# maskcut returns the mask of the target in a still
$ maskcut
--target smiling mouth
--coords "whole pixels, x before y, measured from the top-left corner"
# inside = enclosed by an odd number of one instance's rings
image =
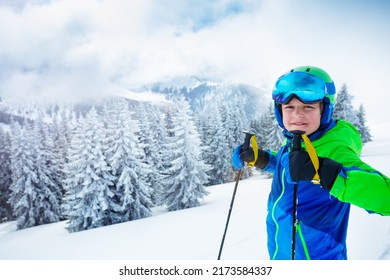
[[[306,123],[302,123],[298,122],[300,123],[291,123],[291,125],[296,126],[305,126],[308,124]]]

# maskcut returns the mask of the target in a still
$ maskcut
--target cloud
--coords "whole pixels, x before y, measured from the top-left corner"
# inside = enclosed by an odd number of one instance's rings
[[[20,100],[25,96],[32,98],[76,98],[82,96],[100,96],[110,92],[137,87],[142,84],[165,80],[178,76],[192,75],[219,81],[242,82],[271,89],[273,82],[285,71],[297,65],[316,65],[329,71],[338,86],[346,82],[357,103],[367,104],[367,115],[374,111],[386,110],[385,103],[390,101],[384,94],[384,82],[390,74],[388,67],[390,43],[388,36],[388,15],[390,4],[386,1],[378,1],[376,6],[368,0],[339,2],[300,0],[293,1],[251,0],[220,0],[216,1],[178,0],[67,0],[1,1],[0,3],[0,25],[4,27],[0,32],[0,96],[8,95]],[[375,104],[378,99],[382,101],[380,105]]]
[[[0,40],[5,43],[0,46],[1,76],[0,94],[11,95],[17,98],[22,96],[53,97],[98,95],[111,86],[110,66],[106,71],[106,66],[112,63],[111,59],[115,60],[121,48],[115,45],[123,36],[135,38],[131,32],[137,32],[137,24],[142,26],[136,14],[143,14],[141,1],[132,1],[134,14],[128,20],[124,11],[120,11],[121,6],[113,5],[119,1],[103,2],[85,0],[79,3],[72,1],[57,1],[43,5],[36,5],[26,6],[21,10],[16,11],[2,7],[0,11],[0,25],[9,27],[1,31]],[[141,13],[137,13],[136,9],[140,9]],[[24,86],[19,86],[22,81]]]
[[[127,1],[119,0],[101,1],[85,0],[83,1],[37,1],[31,4],[21,1],[12,4],[12,9],[3,5],[0,10],[0,25],[10,27],[0,32],[0,40],[5,43],[0,46],[1,54],[1,81],[0,94],[17,97],[24,96],[35,98],[41,96],[46,98],[59,96],[64,97],[98,95],[119,85],[129,87],[181,75],[191,75],[218,76],[219,67],[226,71],[235,63],[223,57],[231,52],[234,45],[234,38],[225,34],[218,34],[218,30],[224,21],[242,13],[252,1],[207,1],[201,5],[196,1]]]

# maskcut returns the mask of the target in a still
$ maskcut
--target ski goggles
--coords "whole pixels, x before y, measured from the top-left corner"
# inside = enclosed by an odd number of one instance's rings
[[[325,82],[320,78],[310,74],[303,72],[291,72],[280,77],[276,83],[272,93],[272,97],[275,102],[282,104],[286,104],[295,96],[301,101],[305,103],[313,103],[321,101],[326,97],[330,97],[327,93],[327,86]]]

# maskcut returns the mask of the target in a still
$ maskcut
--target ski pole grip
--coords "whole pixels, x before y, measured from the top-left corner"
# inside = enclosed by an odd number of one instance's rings
[[[250,142],[251,138],[254,134],[248,132],[244,132],[245,134],[245,140],[243,145],[242,146],[242,150],[248,150],[250,146]]]
[[[302,147],[301,146],[302,134],[305,134],[305,131],[295,130],[294,131],[290,131],[293,135],[293,150],[301,150]]]

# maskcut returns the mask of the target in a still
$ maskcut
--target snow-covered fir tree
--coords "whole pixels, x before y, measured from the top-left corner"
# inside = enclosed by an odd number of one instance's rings
[[[208,185],[210,186],[224,183],[232,181],[231,173],[232,171],[231,166],[231,162],[228,156],[230,149],[227,139],[226,131],[223,129],[223,125],[221,117],[221,112],[218,108],[217,103],[213,106],[209,105],[211,110],[207,112],[197,112],[198,124],[198,129],[201,133],[200,134],[203,148],[202,151],[202,157],[206,164],[210,166],[210,169],[206,172],[209,177]]]
[[[249,131],[250,129],[250,124],[246,116],[244,105],[246,102],[244,97],[240,97],[236,96],[228,103],[229,107],[229,111],[231,112],[231,117],[230,121],[232,129],[233,138],[231,140],[230,138],[231,144],[231,149],[235,148],[237,143],[241,143],[242,141],[245,137],[245,131]]]
[[[225,157],[220,155],[226,154],[227,147],[226,142],[226,135],[222,128],[222,122],[220,112],[216,104],[209,106],[210,110],[207,112],[197,112],[198,131],[199,131],[203,147],[202,156],[206,164],[210,166],[210,169],[206,172],[209,177],[208,185],[215,185],[224,183],[230,181],[230,179],[225,171],[226,167],[230,170],[231,164],[227,163]]]
[[[228,144],[230,141],[230,146],[229,153],[227,158],[231,166],[231,156],[234,149],[238,144],[242,144],[246,137],[246,132],[250,132],[250,123],[246,117],[244,105],[246,102],[245,97],[241,96],[235,96],[228,104],[228,109],[231,113],[230,123],[231,123],[232,134],[232,138],[228,139]],[[246,167],[242,175],[242,178],[246,178],[253,175],[252,168]],[[235,176],[238,174],[236,172]],[[236,177],[233,178],[236,180]]]
[[[365,110],[362,104],[361,104],[356,114],[356,115],[358,119],[358,124],[357,128],[361,134],[362,142],[365,143],[372,141],[372,136],[369,128],[367,125],[366,115]]]
[[[106,148],[105,152],[109,166],[114,177],[115,192],[115,207],[112,208],[110,215],[112,223],[124,222],[151,216],[151,208],[153,204],[151,200],[151,189],[148,177],[152,172],[151,168],[145,161],[144,145],[140,141],[140,126],[138,121],[130,113],[128,104],[125,99],[116,99],[110,103],[106,109],[104,114],[106,121],[107,129]]]
[[[336,101],[333,116],[336,119],[340,119],[348,121],[357,127],[359,125],[359,121],[357,117],[354,109],[352,104],[353,96],[349,94],[346,84],[343,84],[336,96]]]
[[[150,173],[146,174],[148,183],[152,189],[151,198],[154,205],[160,205],[164,202],[161,201],[162,197],[162,176],[164,169],[163,162],[161,158],[162,151],[164,147],[163,143],[165,142],[166,136],[163,118],[163,115],[158,106],[150,104],[149,102],[141,102],[136,108],[136,116],[140,124],[140,142],[143,143],[145,156],[145,162],[150,169]]]
[[[68,230],[72,232],[96,228],[112,224],[110,215],[113,204],[114,195],[113,188],[115,178],[111,173],[111,169],[106,160],[104,153],[104,139],[106,139],[106,130],[94,106],[88,113],[84,121],[72,138],[67,167],[67,173],[66,188],[67,192],[66,207],[68,220]]]
[[[79,175],[85,171],[86,162],[85,158],[82,153],[80,147],[86,147],[87,143],[85,137],[83,137],[85,133],[84,128],[85,118],[80,117],[75,124],[71,133],[70,134],[68,150],[66,153],[67,157],[66,159],[66,163],[64,167],[64,173],[65,177],[63,181],[63,185],[65,193],[64,196],[64,201],[62,206],[64,215],[67,219],[69,214],[74,208],[77,203],[78,204],[81,197],[79,194],[81,193],[83,187],[82,184],[82,176]]]
[[[164,194],[164,201],[169,211],[173,211],[188,208],[199,206],[203,197],[208,194],[205,188],[208,178],[206,173],[209,167],[204,162],[201,158],[201,141],[188,103],[183,97],[179,97],[172,101],[173,110],[172,111],[172,126],[169,130],[166,144],[166,148],[164,152],[165,161],[171,164],[166,170],[163,182]]]
[[[259,143],[262,149],[267,149],[277,151],[280,147],[284,139],[284,137],[281,129],[279,126],[275,117],[274,106],[273,104],[270,104],[265,114],[263,114],[260,120]]]
[[[41,121],[36,121],[33,125],[26,120],[22,129],[18,123],[13,123],[12,127],[11,150],[11,160],[12,180],[10,202],[13,208],[13,212],[17,220],[17,228],[22,229],[30,227],[59,221],[61,211],[58,192],[58,187],[53,180],[50,165],[54,163],[50,161],[50,150],[45,148],[46,144],[43,137],[44,129]]]
[[[32,186],[37,180],[36,176],[34,173],[33,160],[31,156],[29,143],[30,139],[27,138],[27,133],[24,132],[18,122],[12,122],[11,127],[11,163],[12,177],[11,192],[9,201],[13,209],[14,216],[17,220],[17,229],[21,229],[33,226],[35,225],[34,213],[31,207],[34,194],[34,187]]]
[[[73,125],[70,119],[69,111],[63,108],[53,117],[53,122],[51,132],[53,136],[54,144],[53,151],[57,158],[58,164],[57,163],[58,168],[57,172],[58,176],[56,181],[59,183],[62,193],[65,194],[65,190],[63,184],[66,175],[64,172],[65,167],[67,162],[70,143],[70,139],[71,131],[73,131]]]
[[[11,151],[11,143],[10,134],[4,130],[0,126],[0,222],[10,221],[13,219],[12,208],[8,201],[9,200],[11,183],[12,183],[11,177],[12,175],[10,167],[11,159],[10,161]]]
[[[222,153],[220,156],[223,160],[224,164],[220,166],[222,175],[224,173],[228,181],[234,181],[236,178],[236,173],[232,166],[231,160],[231,156],[233,151],[236,146],[242,144],[245,137],[243,131],[240,132],[240,137],[238,134],[239,129],[235,129],[236,127],[235,122],[236,122],[230,109],[233,108],[228,104],[221,104],[219,107],[222,123],[220,131],[224,140],[221,144],[223,146]],[[247,177],[247,170],[244,177]]]
[[[200,109],[196,112],[196,116],[199,127],[199,130],[202,134],[201,139],[204,146],[203,157],[207,163],[211,165],[211,169],[208,173],[210,177],[209,185],[220,183],[231,182],[236,180],[236,173],[232,167],[231,156],[233,151],[236,147],[244,142],[245,136],[244,131],[250,130],[249,120],[247,120],[244,105],[244,97],[236,96],[229,100],[223,100],[216,98],[208,102],[207,110]],[[242,178],[246,178],[252,174],[252,168],[245,168]]]
[[[33,130],[35,142],[36,154],[36,158],[35,167],[39,182],[38,186],[41,194],[40,198],[38,199],[41,209],[40,211],[43,216],[41,219],[40,224],[44,224],[59,221],[61,214],[62,193],[58,177],[59,171],[62,166],[59,166],[59,158],[54,149],[54,145],[53,136],[50,130],[50,126],[43,121],[43,115],[41,114],[39,118],[34,123]]]

